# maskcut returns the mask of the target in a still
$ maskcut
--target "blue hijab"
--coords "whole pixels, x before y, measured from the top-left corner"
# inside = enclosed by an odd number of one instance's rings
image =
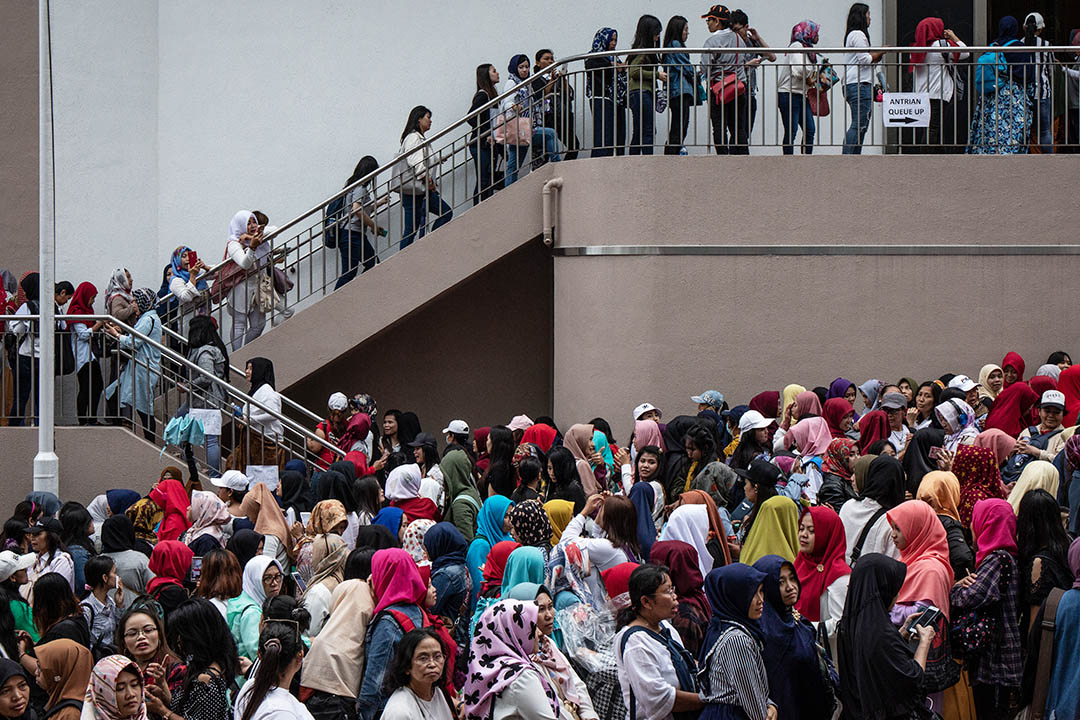
[[[995,45],[1002,45],[1019,38],[1019,24],[1016,18],[1010,15],[1001,18],[998,27],[998,35],[994,42]]]
[[[598,30],[594,36],[591,48],[589,53],[595,53],[607,51],[610,45],[611,39],[617,35],[617,31],[609,27],[605,27]]]
[[[106,491],[107,503],[113,515],[122,515],[127,509],[141,498],[140,494],[134,490],[118,489]]]
[[[467,545],[464,537],[458,528],[451,523],[445,522],[440,522],[431,527],[424,536],[423,543],[431,561],[431,572],[433,573],[447,566],[465,563],[465,553]]]
[[[653,516],[653,510],[655,502],[655,492],[650,482],[637,482],[632,486],[629,497],[637,512],[636,535],[644,558],[650,557],[651,549],[657,537],[656,526]]]
[[[701,647],[702,659],[712,648],[723,631],[732,626],[737,626],[747,631],[759,644],[764,642],[765,636],[759,621],[748,619],[749,608],[759,586],[765,581],[766,574],[753,567],[740,563],[732,563],[709,572],[705,579],[705,592],[712,610],[712,617],[706,630],[705,639]]]
[[[606,436],[602,431],[594,429],[593,438],[594,450],[599,453],[608,467],[614,467],[614,458],[608,441]]]
[[[26,500],[43,509],[43,518],[49,518],[55,516],[61,507],[61,503],[58,497],[53,493],[46,491],[33,491],[26,496]]]
[[[786,606],[781,598],[779,584],[780,572],[786,565],[797,579],[793,564],[779,555],[765,555],[752,566],[764,574],[763,588],[765,600],[760,626],[764,636],[762,657],[769,683],[769,696],[778,706],[786,708],[785,715],[786,720],[798,720],[802,715],[819,716],[813,710],[825,701],[820,679],[815,633],[807,620],[796,621],[790,608]]]
[[[186,283],[190,282],[190,271],[182,269],[182,255],[186,252],[190,252],[190,248],[186,246],[179,246],[174,251],[171,257],[171,263],[174,275],[181,278]],[[201,291],[207,289],[207,285],[204,272],[204,276],[197,279],[195,285],[197,289]]]
[[[513,539],[510,534],[502,530],[506,512],[513,503],[509,498],[501,495],[495,495],[484,501],[477,518],[477,529],[476,536],[485,538],[492,547],[499,542]]]
[[[867,381],[857,388],[866,395],[867,400],[869,403],[868,411],[877,410],[879,403],[879,393],[883,385],[881,381],[876,379],[872,379]]]
[[[529,63],[529,59],[527,55],[523,54],[516,54],[511,57],[508,67],[509,77],[514,80],[515,84],[519,84],[524,81],[518,73],[518,68],[522,62]]]
[[[404,512],[401,508],[391,507],[385,507],[371,520],[371,525],[380,525],[391,531],[395,538],[399,538],[400,529]]]

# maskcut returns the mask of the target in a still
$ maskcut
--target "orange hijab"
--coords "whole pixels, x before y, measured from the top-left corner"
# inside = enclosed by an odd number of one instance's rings
[[[950,564],[948,542],[945,530],[932,507],[922,500],[909,500],[887,512],[888,521],[902,533],[905,544],[900,551],[900,560],[907,565],[907,573],[897,601],[910,603],[928,601],[940,609],[949,618],[950,593],[954,580],[954,574]]]

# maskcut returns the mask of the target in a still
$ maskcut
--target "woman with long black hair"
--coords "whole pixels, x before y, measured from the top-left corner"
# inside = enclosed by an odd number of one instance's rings
[[[401,145],[394,174],[401,196],[404,215],[402,239],[398,248],[404,249],[417,238],[421,238],[427,233],[427,217],[431,212],[438,216],[431,228],[432,232],[451,220],[453,210],[440,196],[435,177],[439,159],[431,157],[429,147],[426,143],[425,134],[432,126],[432,113],[426,106],[418,105],[411,110],[401,137]]]
[[[476,91],[471,101],[469,123],[473,129],[469,137],[469,151],[473,158],[477,175],[473,193],[473,205],[491,196],[502,182],[497,169],[499,159],[503,154],[503,146],[495,141],[492,131],[492,124],[498,114],[498,105],[492,106],[482,112],[476,113],[479,109],[490,103],[499,94],[495,87],[500,80],[498,69],[490,63],[484,63],[476,67]]]
[[[659,54],[635,54],[628,59],[628,97],[631,114],[631,136],[629,147],[629,155],[653,155],[653,148],[655,120],[654,111],[654,94],[657,80],[666,82],[669,75],[661,68]],[[651,14],[640,16],[635,32],[632,49],[659,48],[662,29],[661,21]]]
[[[513,440],[513,432],[505,426],[499,425],[491,428],[487,440],[486,450],[489,457],[489,464],[482,477],[480,487],[482,495],[485,489],[488,494],[500,494],[510,498],[517,486],[517,474],[513,465],[513,458],[515,447]]]
[[[845,73],[845,97],[851,113],[851,123],[846,132],[842,154],[861,154],[864,136],[869,127],[873,105],[873,65],[881,61],[884,52],[869,52],[870,42],[868,29],[870,25],[870,7],[861,1],[851,4],[846,22],[845,39],[844,45],[854,50],[848,57]]]
[[[1073,584],[1073,575],[1069,566],[1067,556],[1070,540],[1060,520],[1061,509],[1056,499],[1046,490],[1036,489],[1023,496],[1017,516],[1017,546],[1019,550],[1020,588],[1021,640],[1025,641],[1040,607],[1054,588],[1069,589]]]
[[[586,503],[586,497],[578,475],[575,455],[568,449],[562,446],[551,449],[547,459],[548,471],[551,481],[547,495],[547,501],[559,499],[570,501],[574,504],[574,513],[580,512]]]
[[[304,646],[297,623],[274,620],[267,622],[260,634],[258,655],[260,662],[255,673],[243,686],[236,698],[236,720],[270,720],[281,717],[290,717],[302,720],[313,720],[312,715],[302,703],[290,694],[289,689],[294,677],[301,667],[304,655]]]
[[[378,206],[385,203],[385,199],[377,202],[372,199],[373,180],[351,189],[345,199],[345,206],[349,208],[348,219],[338,240],[338,248],[341,260],[341,273],[335,285],[335,290],[356,277],[358,265],[362,265],[364,271],[370,270],[377,262],[377,254],[368,234],[368,230],[379,236],[385,236],[388,232],[379,226],[374,218]],[[359,160],[352,174],[345,183],[346,187],[355,183],[379,168],[378,160],[368,154]]]

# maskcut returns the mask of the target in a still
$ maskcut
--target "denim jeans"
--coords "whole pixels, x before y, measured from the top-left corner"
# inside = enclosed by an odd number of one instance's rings
[[[631,122],[631,137],[629,151],[629,155],[652,155],[655,130],[653,91],[649,90],[634,90],[629,93],[629,104],[632,117]]]
[[[1037,113],[1033,126],[1037,126],[1038,130],[1038,138],[1041,154],[1054,154],[1054,149],[1052,131],[1053,116],[1051,107],[1050,98],[1042,98],[1032,105]]]
[[[434,212],[438,217],[431,227],[432,232],[451,220],[452,216],[452,209],[440,196],[438,191],[430,190],[426,194],[408,195],[403,196],[404,221],[403,234],[399,249],[406,249],[416,238],[421,238],[427,233],[427,216],[429,212]]]
[[[335,285],[335,289],[339,288],[354,278],[357,273],[357,267],[362,264],[364,271],[370,270],[376,264],[377,258],[375,250],[368,238],[367,231],[361,231],[345,229],[339,234],[338,245],[341,262],[341,273]]]
[[[794,150],[793,144],[801,126],[803,131],[802,148],[802,154],[812,154],[816,129],[814,117],[805,96],[800,93],[779,92],[777,96],[777,103],[784,129],[783,144],[783,154],[792,155]]]
[[[591,158],[625,154],[626,132],[626,111],[624,107],[618,105],[613,101],[604,97],[592,97],[593,117],[593,148],[591,152]]]
[[[542,162],[559,162],[561,159],[556,130],[551,127],[541,127],[533,129],[532,140],[533,147],[538,149],[542,148]]]
[[[509,187],[512,183],[516,181],[519,167],[528,155],[529,151],[529,145],[523,145],[520,146],[507,144],[506,147],[507,156],[506,161],[506,168],[504,180],[504,187]]]
[[[872,84],[868,83],[853,83],[845,85],[845,97],[852,116],[851,123],[846,132],[843,154],[861,154],[863,141],[866,132],[869,127],[873,104]]]

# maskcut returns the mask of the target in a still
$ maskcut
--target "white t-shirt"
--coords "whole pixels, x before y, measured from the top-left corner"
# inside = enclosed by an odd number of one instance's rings
[[[786,93],[805,94],[807,77],[815,71],[815,63],[810,61],[808,54],[792,54],[781,55],[778,62],[779,70],[779,75],[777,83],[777,91]],[[799,41],[790,43],[789,48],[800,48],[804,47]]]
[[[854,30],[847,34],[844,47],[859,48],[856,52],[848,53],[845,70],[845,84],[868,83],[873,83],[873,76],[872,59],[870,53],[860,48],[869,48],[870,44],[866,34],[860,30]]]
[[[307,708],[286,690],[279,687],[274,687],[268,692],[251,717],[251,720],[315,720]],[[234,720],[240,720],[247,705],[247,696],[255,679],[251,679],[246,682],[238,695],[234,713]]]
[[[645,632],[636,632],[628,638],[621,653],[622,637],[630,628],[623,628],[614,637],[614,651],[624,705],[629,709],[631,686],[634,692],[638,720],[670,720],[679,682],[668,649]],[[673,639],[681,645],[681,638],[673,627],[666,620],[661,624],[670,632]]]
[[[934,47],[945,47],[950,48],[952,52],[928,52],[924,62],[913,66],[913,92],[928,92],[931,98],[948,102],[952,100],[955,90],[955,83],[953,77],[953,71],[949,68],[950,56],[958,50],[950,47],[947,41],[942,39],[934,43]],[[959,59],[963,60],[971,56],[965,52],[959,54]],[[967,47],[961,42],[958,47]]]
[[[907,438],[911,435],[911,430],[906,426],[902,426],[900,430],[891,431],[888,439],[898,453],[902,452],[905,448],[907,442]]]
[[[454,715],[450,708],[442,691],[436,688],[431,700],[427,701],[417,696],[409,687],[401,687],[394,691],[387,701],[381,716],[382,720],[454,720]]]

